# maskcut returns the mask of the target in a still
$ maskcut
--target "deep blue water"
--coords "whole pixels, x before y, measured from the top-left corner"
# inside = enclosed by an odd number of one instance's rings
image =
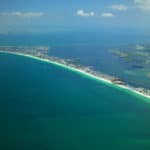
[[[95,81],[81,76],[73,72],[65,70],[65,69],[42,62],[24,57],[7,54],[0,54],[0,136],[0,149],[5,150],[75,150],[125,150],[150,150],[150,141],[149,143],[150,132],[149,125],[150,127],[150,104],[144,102],[142,98],[135,97],[130,95],[125,92],[114,89]]]

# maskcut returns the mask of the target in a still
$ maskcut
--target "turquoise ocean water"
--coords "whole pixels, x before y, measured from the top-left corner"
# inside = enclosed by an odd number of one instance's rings
[[[80,150],[148,150],[150,149],[150,104],[143,101],[143,98],[133,96],[123,91],[120,91],[114,88],[109,87],[103,84],[82,76],[74,72],[68,71],[63,68],[35,60],[28,58],[7,54],[0,54],[0,133],[0,149],[3,150]]]

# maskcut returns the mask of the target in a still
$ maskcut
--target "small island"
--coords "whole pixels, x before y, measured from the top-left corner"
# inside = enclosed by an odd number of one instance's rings
[[[93,70],[89,67],[84,66],[80,64],[71,63],[74,61],[72,61],[56,57],[50,56],[48,55],[49,47],[43,46],[26,47],[24,46],[0,46],[0,53],[6,53],[18,55],[40,60],[46,62],[59,66],[63,67],[70,70],[74,71],[78,73],[83,74],[96,80],[99,81],[106,83],[108,85],[118,87],[121,89],[124,89],[131,92],[144,97],[146,98],[150,98],[150,90],[148,89],[143,88],[139,87],[138,88],[127,84],[121,79],[117,77],[112,76],[96,71]],[[121,55],[123,57],[128,57],[123,53],[121,53],[117,51],[117,54]]]

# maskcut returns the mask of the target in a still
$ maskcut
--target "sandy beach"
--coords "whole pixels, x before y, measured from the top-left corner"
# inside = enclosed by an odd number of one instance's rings
[[[121,85],[113,83],[111,80],[101,77],[94,75],[85,71],[81,69],[76,68],[71,66],[65,65],[67,64],[62,64],[62,63],[51,60],[45,58],[41,58],[37,56],[34,56],[32,55],[19,52],[14,52],[4,51],[0,51],[0,53],[5,53],[17,55],[26,57],[38,60],[44,62],[46,62],[51,64],[56,65],[61,67],[75,72],[85,77],[90,77],[90,78],[95,80],[98,81],[102,82],[106,85],[117,89],[119,90],[123,90],[130,94],[135,96],[142,97],[144,101],[149,102],[150,102],[150,96],[143,93],[134,89],[134,88],[124,85]]]

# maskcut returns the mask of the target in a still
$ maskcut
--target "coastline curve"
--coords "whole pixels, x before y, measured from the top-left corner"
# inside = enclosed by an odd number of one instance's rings
[[[21,53],[17,52],[1,51],[0,52],[0,53],[4,53],[9,54],[16,55],[29,58],[40,61],[44,62],[57,66],[61,67],[69,71],[75,72],[76,73],[83,77],[102,83],[112,88],[115,88],[117,90],[121,90],[119,91],[125,92],[133,96],[136,96],[138,98],[142,98],[143,101],[150,103],[150,96],[144,95],[144,94],[137,91],[129,87],[122,85],[120,85],[113,83],[107,79],[99,77],[96,76],[84,71],[80,69],[75,68],[70,66],[64,65],[66,64],[61,64],[61,63],[46,59],[47,58],[39,58],[39,57],[28,54]]]

